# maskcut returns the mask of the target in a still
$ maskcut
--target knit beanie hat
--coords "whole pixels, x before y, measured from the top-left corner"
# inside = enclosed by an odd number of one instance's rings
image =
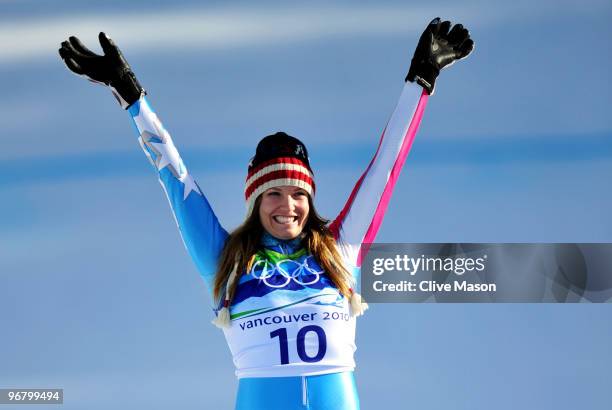
[[[262,139],[257,146],[255,155],[249,163],[245,189],[245,194],[247,213],[247,218],[251,215],[257,197],[269,188],[288,185],[302,188],[313,198],[315,190],[314,176],[309,163],[308,155],[305,145],[299,140],[281,131]]]

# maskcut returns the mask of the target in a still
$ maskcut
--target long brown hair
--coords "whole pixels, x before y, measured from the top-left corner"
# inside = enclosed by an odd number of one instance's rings
[[[229,285],[229,300],[232,301],[241,274],[250,268],[249,264],[252,258],[261,247],[260,242],[264,230],[259,217],[259,209],[262,199],[261,195],[257,198],[252,212],[245,222],[231,233],[225,244],[220,260],[214,283],[214,298],[219,301]],[[329,221],[323,218],[316,212],[312,199],[308,195],[309,211],[303,233],[305,234],[302,240],[305,247],[323,269],[329,278],[342,294],[348,298],[351,294],[351,285],[352,277],[345,267],[335,244],[335,240],[327,225]],[[232,283],[227,283],[235,264],[238,274]]]

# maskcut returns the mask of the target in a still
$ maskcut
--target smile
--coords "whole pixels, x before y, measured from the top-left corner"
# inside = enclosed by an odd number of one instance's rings
[[[285,216],[275,215],[277,216],[273,216],[273,220],[278,223],[281,224],[289,224],[297,222],[298,218],[297,216]]]

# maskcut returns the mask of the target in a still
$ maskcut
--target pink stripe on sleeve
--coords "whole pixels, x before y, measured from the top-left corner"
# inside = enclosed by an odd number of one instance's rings
[[[372,243],[375,238],[383,219],[394,188],[403,166],[410,150],[420,124],[428,99],[428,95],[424,90],[419,100],[415,113],[406,133],[406,136],[401,146],[399,154],[391,171],[388,182],[387,182],[369,227],[363,239],[363,243]],[[357,266],[361,266],[362,257],[366,256],[360,253],[357,260]]]
[[[336,240],[338,239],[341,225],[350,209],[365,177],[369,171],[376,159],[383,141],[386,130],[386,126],[382,133],[375,153],[367,167],[355,185],[348,199],[340,213],[336,218],[330,225],[330,229]]]

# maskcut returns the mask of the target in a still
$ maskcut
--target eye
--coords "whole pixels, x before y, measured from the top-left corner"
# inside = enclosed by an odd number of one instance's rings
[[[294,193],[294,196],[297,197],[302,197],[307,196],[307,193],[304,191],[298,191]]]
[[[280,196],[280,192],[276,191],[270,191],[265,194],[268,196]]]

